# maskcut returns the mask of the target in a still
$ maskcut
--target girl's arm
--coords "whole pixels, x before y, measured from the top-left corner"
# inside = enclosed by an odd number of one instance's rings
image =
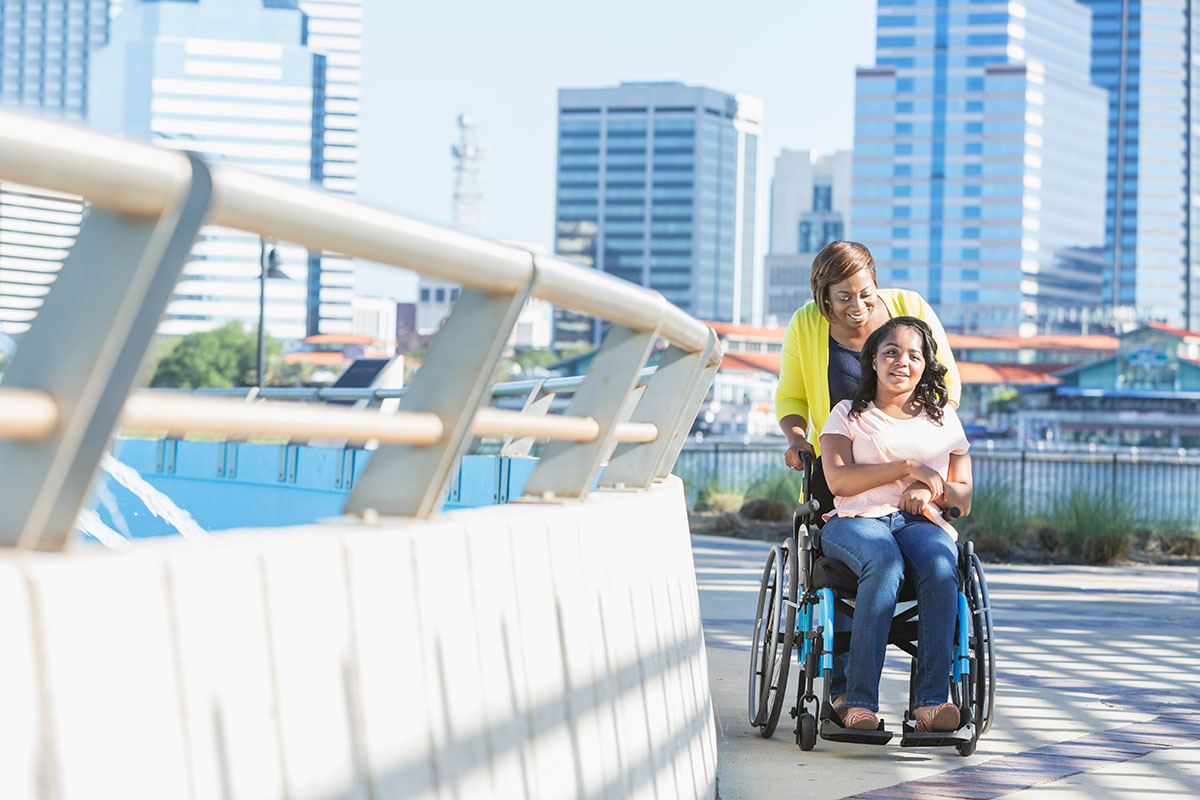
[[[972,467],[969,453],[957,454],[951,453],[948,472],[948,478],[945,485],[944,496],[939,500],[935,494],[935,502],[942,508],[958,507],[962,516],[967,516],[970,512],[973,490]]]
[[[935,499],[944,494],[945,482],[937,472],[913,459],[907,459],[877,464],[854,464],[851,441],[848,437],[837,434],[824,434],[820,438],[824,471],[830,491],[836,496],[849,497],[900,480],[920,481],[929,486]]]

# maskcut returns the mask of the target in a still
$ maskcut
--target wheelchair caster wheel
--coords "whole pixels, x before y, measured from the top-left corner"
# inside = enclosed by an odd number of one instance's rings
[[[972,740],[956,746],[956,749],[959,754],[964,757],[972,755],[975,751],[976,747],[976,742],[974,738]]]
[[[800,716],[796,734],[796,740],[802,751],[811,751],[815,745],[817,734],[816,718],[810,713],[806,712]]]

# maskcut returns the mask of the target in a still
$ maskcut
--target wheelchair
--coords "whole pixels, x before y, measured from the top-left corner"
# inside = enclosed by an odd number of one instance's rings
[[[843,563],[821,554],[818,502],[809,495],[812,461],[804,456],[801,499],[793,515],[792,535],[768,552],[759,588],[749,667],[748,720],[767,739],[775,733],[787,693],[790,659],[795,651],[799,675],[795,705],[791,708],[796,742],[804,752],[813,749],[817,739],[877,745],[887,744],[893,737],[881,718],[877,730],[845,729],[833,708],[828,677],[835,657],[849,651],[850,631],[835,631],[835,609],[852,618],[858,577]],[[912,702],[916,670],[917,632],[915,590],[908,579],[902,587],[887,642],[911,655],[909,705],[902,723],[901,747],[954,746],[963,757],[974,753],[979,738],[991,729],[995,696],[995,661],[993,633],[987,586],[982,567],[970,541],[958,542],[959,593],[950,698],[960,711],[960,728],[950,732],[917,732]],[[825,677],[821,699],[814,692],[814,680]]]

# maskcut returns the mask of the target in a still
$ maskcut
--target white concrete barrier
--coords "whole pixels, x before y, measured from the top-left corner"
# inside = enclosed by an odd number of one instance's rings
[[[714,797],[715,732],[682,485],[675,477],[645,492],[596,492],[580,503],[511,505],[447,513],[434,521],[330,522],[298,528],[228,532],[200,542],[144,541],[128,552],[10,553],[0,557],[0,633],[7,654],[0,661],[1,796],[7,798],[563,798]]]

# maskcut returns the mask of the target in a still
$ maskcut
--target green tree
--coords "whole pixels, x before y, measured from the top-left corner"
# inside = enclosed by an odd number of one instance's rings
[[[166,346],[156,366],[150,385],[154,387],[179,388],[218,388],[255,385],[256,377],[257,353],[257,328],[248,329],[236,321],[216,329],[187,335]],[[267,335],[266,342],[267,369],[264,381],[269,384],[278,373],[282,352],[282,344]]]

